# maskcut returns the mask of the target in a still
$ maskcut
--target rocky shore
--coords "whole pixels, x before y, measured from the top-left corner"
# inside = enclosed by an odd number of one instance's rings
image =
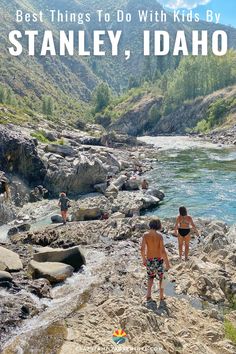
[[[208,141],[210,141],[215,144],[226,145],[236,145],[236,126],[234,125],[233,127],[229,128],[215,130],[209,133],[202,135],[204,134],[200,134],[199,136],[204,139]]]
[[[159,305],[158,294],[154,294],[155,303],[145,304],[146,273],[141,264],[139,252],[140,242],[143,232],[147,230],[150,217],[132,217],[113,220],[72,222],[60,227],[53,225],[34,233],[27,232],[13,236],[7,247],[14,251],[20,256],[23,266],[18,272],[11,272],[12,279],[5,280],[4,290],[1,294],[1,305],[3,316],[1,316],[1,343],[5,342],[12,334],[17,326],[21,326],[32,317],[38,316],[39,321],[42,313],[46,311],[52,299],[48,303],[35,301],[36,297],[51,299],[53,292],[53,283],[44,278],[33,279],[28,271],[29,264],[41,254],[49,251],[48,247],[40,247],[46,245],[55,250],[59,248],[63,251],[79,246],[86,255],[87,261],[84,270],[86,277],[94,278],[93,285],[84,292],[84,297],[76,299],[82,301],[79,307],[75,306],[68,314],[61,308],[59,319],[63,328],[63,339],[60,343],[60,349],[51,351],[51,353],[80,353],[79,348],[88,347],[111,348],[112,353],[112,331],[119,327],[127,331],[128,339],[127,345],[131,348],[133,353],[142,352],[142,348],[149,347],[150,353],[177,353],[201,353],[204,349],[205,353],[234,353],[236,348],[232,341],[225,339],[224,324],[225,316],[222,305],[226,310],[236,293],[235,264],[236,266],[235,228],[229,228],[223,223],[197,220],[197,225],[203,234],[200,246],[192,239],[190,261],[179,263],[178,258],[176,238],[172,236],[174,219],[163,220],[163,234],[172,265],[166,286],[167,300]],[[5,347],[2,353],[16,353],[16,343],[21,346],[25,352],[31,352],[20,334],[11,344]],[[36,331],[31,333],[31,341],[35,349],[42,350],[44,345]],[[47,341],[57,342],[59,334],[48,331]],[[95,261],[93,256],[97,251],[100,256],[100,263],[91,271],[91,264]],[[236,312],[231,312],[229,317],[235,319]],[[68,285],[62,283],[61,287],[66,289]],[[94,335],[99,330],[99,336]],[[86,268],[90,270],[86,275]]]
[[[163,219],[163,235],[172,266],[166,281],[167,300],[159,305],[158,294],[154,293],[155,302],[149,304],[145,303],[146,273],[140,258],[140,240],[147,228],[151,217],[141,216],[148,209],[156,208],[165,196],[159,189],[142,190],[141,183],[146,173],[158,159],[159,151],[153,147],[140,144],[133,138],[99,132],[98,137],[90,136],[87,132],[44,128],[53,143],[41,142],[32,137],[32,128],[1,127],[0,140],[5,146],[0,152],[0,158],[11,192],[11,199],[4,195],[0,202],[1,222],[7,226],[8,237],[0,235],[0,344],[1,352],[6,354],[23,353],[81,353],[88,348],[88,353],[113,352],[118,347],[112,340],[113,330],[121,328],[127,332],[126,347],[133,353],[219,353],[234,354],[236,349],[235,343],[226,336],[225,319],[235,326],[236,312],[231,310],[236,294],[235,266],[236,262],[236,229],[218,221],[197,220],[197,226],[203,236],[199,245],[192,238],[190,260],[180,263],[178,259],[177,240],[173,235],[174,219]],[[62,226],[57,204],[57,194],[63,189],[70,194],[72,200],[68,224]],[[38,185],[46,192],[40,195]],[[59,139],[63,139],[63,145],[56,143]],[[34,202],[29,202],[34,195]]]

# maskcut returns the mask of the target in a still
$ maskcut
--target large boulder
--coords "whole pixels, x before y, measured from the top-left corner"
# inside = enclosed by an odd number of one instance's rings
[[[17,271],[23,269],[23,265],[20,259],[19,255],[12,251],[0,246],[0,254],[1,270],[6,271],[4,270],[11,271]]]
[[[0,166],[4,166],[4,171],[17,175],[27,181],[33,185],[37,184],[41,184],[45,176],[46,172],[45,166],[39,157],[36,150],[35,144],[33,140],[28,138],[18,131],[1,126],[0,133]]]
[[[102,214],[101,209],[98,207],[93,207],[89,208],[79,208],[78,210],[73,212],[72,216],[72,220],[75,221],[82,221],[95,220],[100,219],[100,218]]]
[[[78,246],[75,246],[75,247],[64,249],[57,248],[57,249],[46,247],[46,249],[42,248],[38,253],[34,254],[33,259],[38,262],[59,262],[67,264],[72,266],[75,270],[76,271],[80,269],[82,265],[86,264],[85,258],[83,254]]]
[[[73,267],[69,265],[57,262],[48,262],[42,263],[32,260],[29,264],[28,269],[33,278],[37,279],[40,278],[44,278],[48,279],[51,283],[55,283],[63,281],[67,278],[71,276],[73,273]]]
[[[153,188],[149,189],[148,189],[146,193],[148,195],[149,195],[153,196],[157,198],[161,201],[164,199],[165,195],[163,191]]]
[[[98,158],[92,158],[81,153],[76,158],[71,161],[63,158],[59,158],[53,162],[50,161],[50,157],[47,163],[47,174],[45,178],[44,184],[49,191],[53,194],[56,195],[63,190],[68,191],[72,194],[77,194],[81,192],[91,192],[95,190],[94,186],[97,184],[106,182],[107,171],[106,169]]]

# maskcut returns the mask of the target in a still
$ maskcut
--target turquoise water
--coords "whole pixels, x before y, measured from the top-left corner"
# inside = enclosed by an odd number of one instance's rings
[[[196,217],[200,217],[212,219],[219,219],[231,224],[236,223],[236,147],[227,148],[223,148],[197,141],[198,142],[183,138],[166,137],[164,138],[153,138],[150,140],[160,147],[159,161],[153,165],[154,169],[148,173],[147,178],[152,186],[162,189],[165,192],[166,196],[159,208],[149,214],[155,214],[161,217],[168,217],[177,216],[179,205],[185,205],[188,209],[190,214]],[[148,137],[143,140],[148,141]]]

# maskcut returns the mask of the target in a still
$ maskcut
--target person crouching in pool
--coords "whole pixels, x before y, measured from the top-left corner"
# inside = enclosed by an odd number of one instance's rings
[[[147,294],[147,298],[146,296],[147,301],[152,301],[151,294],[154,279],[157,274],[159,278],[160,294],[160,301],[164,300],[164,290],[162,285],[164,273],[164,269],[163,264],[165,262],[166,271],[170,268],[168,257],[164,246],[162,234],[161,235],[160,231],[162,227],[159,219],[152,219],[149,225],[150,230],[143,235],[141,247],[141,253],[143,264],[147,269],[148,283]]]
[[[184,250],[185,255],[185,259],[187,262],[188,258],[189,250],[189,246],[191,238],[190,234],[191,230],[191,228],[194,230],[198,237],[199,237],[199,233],[192,219],[192,217],[187,214],[187,208],[183,206],[179,208],[179,215],[176,220],[175,229],[175,235],[178,237],[179,253],[180,260],[182,260],[183,248],[183,244],[185,247],[185,252]]]

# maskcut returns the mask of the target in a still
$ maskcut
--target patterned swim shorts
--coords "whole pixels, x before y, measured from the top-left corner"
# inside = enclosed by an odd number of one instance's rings
[[[157,258],[150,258],[148,259],[147,260],[147,265],[146,263],[147,271],[147,275],[149,279],[157,278],[156,277],[157,274],[160,280],[161,279],[162,279],[164,274],[163,263],[163,259]]]

